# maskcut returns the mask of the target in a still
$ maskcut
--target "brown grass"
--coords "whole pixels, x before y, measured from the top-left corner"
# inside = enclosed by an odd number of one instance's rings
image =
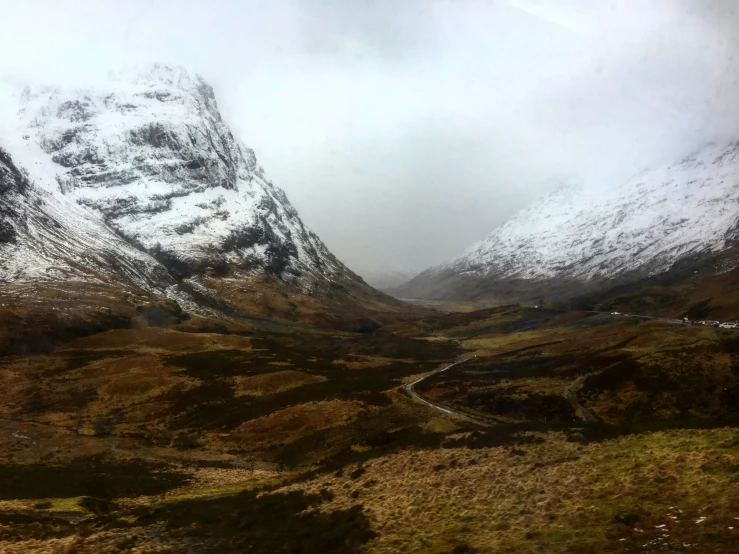
[[[270,415],[245,422],[228,435],[228,440],[240,442],[246,444],[259,444],[264,445],[284,443],[298,438],[316,430],[340,425],[356,418],[364,408],[363,403],[352,401],[331,400],[333,401],[315,402],[301,404],[274,412]]]
[[[236,396],[261,396],[274,394],[309,384],[322,382],[327,380],[325,377],[294,370],[281,371],[253,376],[239,376],[234,378]]]
[[[440,554],[471,548],[480,553],[593,553],[677,550],[731,554],[739,551],[739,541],[729,528],[738,522],[739,433],[731,427],[653,432],[587,443],[593,437],[576,424],[564,432],[510,434],[510,426],[481,430],[409,399],[398,381],[388,381],[388,390],[373,393],[312,385],[347,378],[347,386],[384,375],[383,368],[398,361],[343,349],[337,360],[336,344],[351,344],[346,333],[324,342],[327,352],[309,350],[316,336],[292,335],[268,338],[142,329],[108,332],[75,341],[57,354],[0,358],[0,463],[9,476],[21,466],[64,468],[81,457],[95,455],[109,462],[108,473],[124,462],[158,463],[189,478],[164,492],[115,499],[122,506],[102,524],[85,522],[62,533],[19,524],[0,524],[0,552],[176,552],[220,547],[203,539],[201,523],[182,530],[145,521],[160,508],[208,498],[207,507],[242,491],[262,491],[243,498],[245,503],[299,490],[315,499],[291,515],[298,519],[360,507],[377,535],[363,548],[376,553],[410,552]],[[524,309],[508,307],[478,318],[465,314],[395,326],[398,333],[426,333],[425,340],[438,341],[453,336],[479,356],[469,369],[450,373],[423,394],[444,399],[450,390],[463,390],[494,400],[504,395],[519,401],[531,395],[558,397],[575,381],[571,369],[587,375],[598,373],[581,360],[637,358],[645,375],[667,375],[679,383],[699,383],[690,390],[696,416],[722,413],[710,388],[733,379],[735,355],[725,349],[718,331],[616,319],[588,328],[578,317],[556,316],[553,324],[522,332],[489,332],[493,327],[527,315]],[[641,379],[622,378],[615,371],[611,387],[583,389],[580,399],[604,421],[619,424],[626,411],[646,404],[655,408],[648,417],[675,418],[676,392],[646,389]],[[530,377],[512,373],[498,383],[476,382],[503,361],[519,363],[521,368],[550,357],[560,360],[547,374]],[[20,498],[0,504],[0,519],[18,512],[40,514],[39,499],[58,507],[71,506],[78,497],[42,499]],[[232,408],[237,426],[231,431],[204,425]],[[198,438],[194,448],[177,450],[171,438],[183,428]],[[93,422],[100,416],[111,417],[115,426],[110,436],[93,436]],[[331,395],[314,402],[300,395],[328,389]],[[437,361],[408,367],[420,374],[433,368]],[[616,521],[623,512],[639,519],[630,525]],[[384,330],[372,336],[380,353]],[[203,414],[200,420],[176,419],[184,414]],[[511,415],[506,421],[524,421]]]
[[[739,489],[731,484],[731,469],[739,460],[737,452],[717,446],[737,439],[736,430],[728,428],[705,431],[677,431],[629,437],[583,446],[555,434],[545,435],[543,443],[524,447],[514,455],[506,448],[445,450],[401,453],[365,463],[362,478],[326,476],[304,485],[310,491],[329,489],[337,496],[328,508],[339,509],[360,500],[380,536],[370,544],[369,552],[443,552],[465,543],[483,553],[512,552],[520,553],[613,552],[636,548],[658,538],[657,544],[692,544],[715,545],[711,552],[733,552],[739,544],[739,537],[728,530],[739,518]],[[621,511],[635,512],[640,519],[634,528],[613,521]],[[663,540],[660,525],[666,525],[671,538]],[[707,517],[705,524],[694,523],[699,517]],[[714,533],[724,538],[715,544]]]
[[[350,370],[373,369],[386,367],[398,360],[377,357],[363,356],[355,356],[356,359],[348,360],[334,360],[332,363],[342,365]]]
[[[226,335],[211,333],[185,333],[173,330],[158,328],[147,328],[143,329],[126,329],[114,330],[79,339],[65,346],[65,350],[86,349],[129,349],[134,348],[141,351],[155,352],[177,352],[211,350],[251,349],[252,343],[250,338],[237,335]]]

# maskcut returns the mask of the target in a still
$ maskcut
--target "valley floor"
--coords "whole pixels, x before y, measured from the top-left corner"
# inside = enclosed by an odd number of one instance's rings
[[[109,331],[68,342],[50,354],[0,357],[0,552],[277,552],[581,553],[681,551],[731,553],[739,551],[739,331],[695,327],[582,312],[564,312],[508,306],[463,313],[440,314],[389,324],[369,334],[318,332],[296,327],[286,332],[204,333],[148,328]],[[434,404],[464,414],[487,425],[444,412],[409,396],[405,386],[415,381],[414,392]]]

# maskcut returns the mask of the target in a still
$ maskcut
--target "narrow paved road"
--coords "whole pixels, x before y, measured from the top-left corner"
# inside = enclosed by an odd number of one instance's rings
[[[657,316],[650,316],[633,314],[620,313],[613,317],[627,317],[636,318],[657,320],[662,321],[669,323],[676,324],[683,324],[683,321],[681,319],[671,318],[665,318]],[[587,310],[588,313],[608,315],[613,315],[613,312],[599,311],[591,310]]]
[[[586,422],[598,422],[599,420],[593,413],[580,403],[578,396],[578,392],[584,386],[585,380],[594,373],[579,376],[570,387],[564,392],[564,398],[569,402],[578,418]]]
[[[492,427],[494,424],[488,421],[476,418],[428,400],[417,393],[414,389],[415,386],[433,375],[445,372],[466,361],[471,358],[464,358],[441,369],[427,374],[412,382],[405,385],[405,388],[410,397],[417,401],[442,412],[471,422],[486,427]],[[577,397],[577,393],[584,383],[586,375],[577,380],[574,384],[565,391],[564,397],[573,407],[578,417],[584,421],[589,422],[595,422],[599,421],[597,417],[580,403]],[[629,314],[621,314],[616,317],[635,317],[639,318],[660,320],[671,323],[676,323],[683,324],[682,320],[671,319],[651,316],[645,316]],[[605,312],[589,310],[590,313],[611,315],[611,312]]]
[[[470,358],[465,358],[438,370],[427,374],[412,382],[405,385],[405,388],[409,395],[415,400],[447,414],[463,419],[482,426],[489,427],[494,426],[491,423],[465,414],[431,401],[424,398],[414,391],[414,387],[421,382],[433,375],[445,372],[458,365],[468,360]]]

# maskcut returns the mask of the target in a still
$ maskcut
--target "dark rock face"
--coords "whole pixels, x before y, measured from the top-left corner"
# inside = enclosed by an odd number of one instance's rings
[[[16,233],[14,229],[8,222],[4,221],[0,223],[0,243],[16,243]]]
[[[0,149],[0,244],[16,243],[17,233],[14,224],[24,226],[25,220],[16,207],[14,201],[17,196],[25,193],[29,185],[28,180],[15,166],[5,150]]]
[[[11,194],[22,194],[26,192],[29,186],[29,181],[27,177],[22,171],[17,168],[6,151],[0,148],[0,193],[5,197]]]

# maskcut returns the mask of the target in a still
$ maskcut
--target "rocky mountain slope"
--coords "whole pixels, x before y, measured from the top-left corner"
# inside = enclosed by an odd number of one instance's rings
[[[669,270],[676,262],[702,258],[725,248],[739,237],[739,142],[726,145],[710,145],[670,166],[644,172],[608,191],[598,187],[572,184],[560,188],[514,216],[462,256],[426,271],[395,292],[406,297],[451,298],[499,297],[509,299],[532,299],[540,295],[553,295],[559,298],[575,296],[586,291],[651,277]]]
[[[103,216],[107,224],[122,236],[156,257],[178,276],[188,276],[208,266],[215,267],[230,264],[262,270],[284,277],[328,278],[348,271],[304,225],[283,192],[269,181],[251,149],[235,138],[221,117],[212,88],[201,77],[188,74],[183,68],[156,65],[146,72],[117,77],[109,86],[94,90],[65,90],[57,88],[27,88],[20,97],[20,126],[17,131],[27,144],[12,153],[33,171],[40,154],[55,164],[43,166],[47,178],[54,179],[65,196]]]
[[[163,266],[147,254],[133,247],[106,226],[100,217],[66,198],[57,190],[46,188],[30,180],[26,171],[16,165],[9,155],[0,148],[0,355],[8,352],[47,351],[58,341],[110,328],[130,325],[140,313],[161,309],[177,318],[182,314],[177,304],[165,298],[178,298],[186,304],[189,297],[180,291],[176,282]]]
[[[120,286],[150,291],[163,290],[174,282],[163,267],[148,255],[133,247],[110,230],[101,219],[60,194],[40,188],[17,166],[6,152],[0,149],[0,283],[13,283],[55,281],[80,281],[104,283],[116,282]]]
[[[265,317],[332,325],[341,320],[365,320],[374,314],[396,309],[399,303],[373,289],[341,263],[303,223],[283,192],[268,179],[252,151],[235,138],[220,115],[212,88],[202,78],[177,67],[156,65],[144,71],[113,77],[107,85],[81,90],[31,86],[18,93],[16,114],[0,135],[5,152],[2,157],[3,195],[0,214],[2,259],[0,263],[0,293],[5,294],[24,283],[52,287],[56,295],[76,296],[81,288],[73,283],[116,288],[150,296],[176,300],[183,308],[201,314],[234,317]]]

